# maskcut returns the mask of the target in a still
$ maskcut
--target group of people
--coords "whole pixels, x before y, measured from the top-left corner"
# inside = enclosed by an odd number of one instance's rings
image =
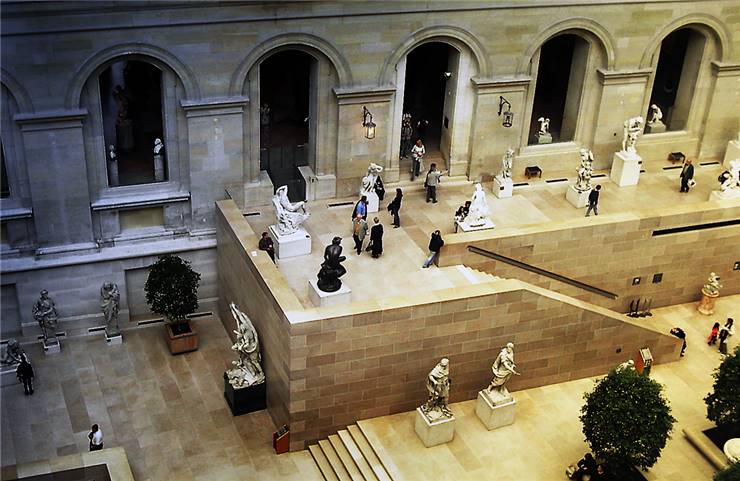
[[[734,335],[734,319],[729,317],[723,327],[719,322],[715,322],[707,339],[707,345],[716,345],[719,340],[719,352],[724,355],[727,355],[727,337]]]
[[[570,465],[566,470],[566,474],[569,479],[576,481],[605,481],[613,479],[608,474],[605,465],[595,459],[591,453],[586,453],[582,459],[575,465]]]

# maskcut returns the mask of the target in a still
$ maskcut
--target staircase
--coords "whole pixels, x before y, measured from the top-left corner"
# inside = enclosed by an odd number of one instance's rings
[[[390,472],[397,472],[396,468],[388,461],[382,461],[359,426],[354,424],[334,435],[330,435],[327,439],[322,440],[308,448],[320,471],[327,481],[402,481],[398,478],[391,477]]]
[[[487,273],[468,267],[464,265],[455,266],[466,279],[470,284],[476,284],[490,282],[495,281],[503,279],[492,274]]]
[[[393,183],[386,183],[385,188],[387,193],[391,195],[396,188],[401,188],[405,192],[420,191],[424,189],[423,185],[426,173],[432,163],[436,163],[439,170],[443,170],[447,169],[446,163],[439,152],[429,152],[424,159],[424,170],[420,171],[420,176],[416,178],[413,182],[410,179],[410,173],[411,161],[410,157],[406,158],[400,160],[399,165],[400,181]],[[448,185],[450,186],[467,185],[471,184],[466,175],[452,176],[446,176],[442,177],[441,184],[443,187]]]

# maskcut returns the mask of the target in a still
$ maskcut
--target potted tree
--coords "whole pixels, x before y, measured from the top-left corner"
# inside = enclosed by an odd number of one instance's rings
[[[731,464],[726,468],[721,471],[717,472],[713,477],[713,481],[736,481],[740,480],[740,462],[736,462]]]
[[[729,439],[740,437],[740,346],[737,346],[731,355],[727,355],[713,374],[714,379],[713,390],[704,400],[707,406],[707,418],[716,424],[716,427],[703,431],[721,451]]]
[[[175,255],[166,254],[162,256],[153,264],[149,268],[149,273],[144,287],[147,302],[153,312],[163,315],[165,319],[165,325],[168,346],[172,354],[194,351],[198,348],[198,337],[193,325],[187,316],[195,311],[198,306],[197,290],[200,278],[200,274],[196,272],[190,267],[190,263]]]
[[[663,386],[646,376],[641,376],[633,369],[613,370],[604,378],[596,382],[594,390],[584,395],[586,403],[582,408],[580,419],[583,425],[583,433],[595,457],[603,461],[606,471],[616,479],[627,481],[645,479],[637,468],[646,469],[654,465],[667,442],[675,420],[671,414],[670,406],[662,394]]]

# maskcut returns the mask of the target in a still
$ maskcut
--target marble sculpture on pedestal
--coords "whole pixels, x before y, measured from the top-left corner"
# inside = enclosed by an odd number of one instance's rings
[[[510,179],[512,176],[513,159],[514,153],[514,149],[508,148],[502,159],[502,169],[500,175],[501,179]]]
[[[720,282],[720,277],[713,272],[711,272],[707,282],[703,287],[703,292],[710,296],[719,296],[719,290],[723,287]]]
[[[40,293],[40,298],[36,300],[32,308],[33,317],[38,323],[42,331],[44,341],[50,340],[52,342],[57,342],[56,337],[56,330],[58,317],[53,299],[50,298],[47,290],[42,290]]]
[[[24,355],[26,354],[15,337],[8,340],[5,346],[4,352],[0,361],[0,365],[12,365],[19,364]]]
[[[642,131],[644,123],[644,120],[642,116],[638,116],[629,119],[624,122],[624,128],[622,146],[622,152],[632,155],[637,155],[636,145],[639,135]]]
[[[231,362],[235,367],[227,371],[228,380],[235,390],[262,383],[266,380],[261,364],[261,358],[259,341],[257,333],[248,316],[239,310],[233,302],[230,305],[232,315],[237,323],[237,330],[232,331],[236,334],[236,339],[232,349],[238,352],[240,360]]]
[[[465,222],[468,226],[473,227],[485,225],[490,215],[490,211],[486,199],[486,195],[480,183],[476,182],[475,187],[475,191],[471,199],[471,202],[468,214],[465,218]]]
[[[652,125],[663,124],[662,119],[663,115],[662,111],[658,105],[652,104],[650,107],[650,117],[647,122]]]
[[[730,160],[729,165],[730,169],[722,173],[719,178],[721,197],[732,197],[740,195],[740,159]]]
[[[577,171],[578,177],[577,181],[574,187],[579,193],[591,190],[591,185],[590,183],[593,172],[592,163],[594,159],[591,151],[587,149],[580,149],[580,166]]]
[[[549,135],[550,133],[549,131],[550,119],[545,117],[541,117],[537,119],[540,124],[539,132],[539,135]]]
[[[331,244],[325,248],[324,257],[324,261],[321,265],[321,268],[317,276],[318,277],[317,286],[321,291],[328,292],[336,292],[341,288],[342,282],[339,278],[346,273],[346,268],[340,264],[347,258],[342,255],[341,237],[334,237]]]
[[[272,203],[275,210],[277,221],[277,230],[280,235],[289,235],[294,233],[300,228],[301,224],[307,220],[310,216],[303,201],[294,203],[290,202],[287,195],[288,189],[287,185],[283,185],[277,189],[275,194],[272,199]]]
[[[120,335],[120,331],[118,321],[120,298],[120,293],[117,284],[109,282],[105,282],[100,289],[101,301],[101,308],[103,312],[106,325],[105,332],[108,337],[112,337]]]
[[[427,378],[426,385],[428,392],[428,399],[420,408],[431,423],[440,419],[453,418],[454,416],[452,412],[448,407],[450,382],[449,373],[449,360],[443,357],[438,364],[431,370]]]
[[[366,176],[362,178],[360,191],[361,195],[365,195],[370,194],[375,192],[376,184],[380,174],[383,170],[383,167],[372,162],[368,167]]]
[[[493,405],[506,403],[511,401],[512,397],[505,385],[513,375],[521,375],[516,370],[516,366],[514,362],[514,344],[509,342],[500,352],[492,366],[493,378],[486,391]]]

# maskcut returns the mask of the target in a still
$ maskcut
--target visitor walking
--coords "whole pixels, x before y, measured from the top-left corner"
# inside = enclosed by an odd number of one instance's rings
[[[91,431],[88,435],[89,443],[89,450],[92,451],[103,450],[103,435],[102,431],[96,423],[91,426]]]
[[[588,207],[585,216],[588,217],[593,209],[594,215],[598,215],[598,204],[601,187],[601,185],[597,185],[589,194],[588,199]]]
[[[425,154],[425,148],[421,139],[417,139],[416,143],[411,150],[412,160],[411,179],[412,183],[416,177],[420,175],[420,172],[422,168],[422,164],[423,158]]]
[[[359,201],[355,205],[352,214],[353,221],[359,214],[363,219],[367,219],[367,212],[368,202],[367,197],[363,195]]]
[[[388,204],[387,209],[393,217],[393,222],[394,228],[400,228],[400,218],[399,214],[401,206],[403,194],[401,188],[396,188],[396,195],[392,202]]]
[[[716,344],[718,337],[720,326],[719,322],[715,322],[709,336],[707,340],[708,345],[711,345]]]
[[[366,250],[371,252],[373,258],[378,258],[382,254],[383,250],[383,227],[378,217],[374,217],[374,224],[370,230],[370,241],[368,246]]]
[[[33,381],[34,377],[34,371],[25,353],[22,353],[20,362],[16,369],[16,375],[18,379],[24,386],[24,395],[33,395],[34,393]]]
[[[439,184],[444,173],[436,169],[436,164],[432,163],[429,170],[426,175],[425,181],[426,193],[426,202],[429,204],[430,200],[434,203],[438,203],[436,192],[437,187]]]
[[[681,181],[681,185],[680,192],[689,192],[690,184],[696,184],[693,180],[694,172],[694,167],[690,159],[686,159],[680,174]]]
[[[686,333],[679,327],[675,327],[670,330],[671,334],[680,339],[683,341],[681,352],[681,357],[683,357],[684,356],[687,345],[686,340]]]
[[[722,327],[719,332],[718,338],[719,340],[719,352],[724,355],[727,355],[727,339],[729,335],[729,331],[726,328]]]
[[[431,235],[429,246],[429,253],[428,257],[424,263],[422,267],[427,269],[431,264],[435,262],[444,243],[439,230],[435,230]]]
[[[734,335],[734,322],[733,318],[728,318],[724,326],[728,331],[730,337]]]
[[[355,244],[355,248],[357,255],[360,255],[362,251],[363,242],[368,230],[367,223],[359,213],[358,213],[353,222],[353,237]]]
[[[275,254],[274,245],[273,241],[267,232],[263,232],[260,240],[259,241],[258,246],[259,250],[265,251],[269,255],[273,262],[275,262]]]

